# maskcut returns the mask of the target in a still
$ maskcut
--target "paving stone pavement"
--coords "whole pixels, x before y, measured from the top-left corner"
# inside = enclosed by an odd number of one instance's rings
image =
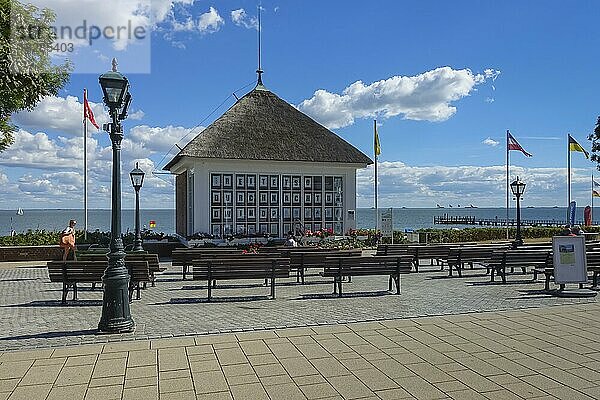
[[[259,281],[222,281],[213,292],[215,302],[206,303],[206,282],[182,281],[180,270],[166,265],[170,268],[158,277],[157,285],[142,291],[142,300],[132,302],[131,311],[137,327],[134,333],[123,335],[97,335],[96,330],[101,312],[102,290],[91,291],[89,285],[79,292],[79,301],[60,306],[61,284],[50,283],[46,269],[27,266],[16,268],[0,268],[0,350],[101,343],[128,340],[145,340],[166,337],[338,324],[360,321],[371,321],[422,316],[446,315],[532,308],[581,303],[595,303],[596,299],[564,299],[548,296],[542,292],[543,282],[532,283],[531,275],[516,274],[508,277],[508,284],[490,284],[489,278],[482,269],[466,270],[463,278],[448,278],[445,271],[441,272],[435,267],[423,267],[424,272],[402,275],[402,295],[387,293],[387,277],[358,277],[344,284],[344,297],[340,299],[332,295],[333,284],[314,273],[308,277],[305,285],[297,284],[295,278],[278,281],[276,300],[268,300],[269,289]]]
[[[600,399],[600,351],[598,336],[600,329],[600,304],[594,303],[483,313],[410,318],[235,333],[146,340],[138,340],[38,349],[26,351],[0,351],[0,399],[5,400],[78,400],[111,399],[125,400],[284,399],[578,399]]]

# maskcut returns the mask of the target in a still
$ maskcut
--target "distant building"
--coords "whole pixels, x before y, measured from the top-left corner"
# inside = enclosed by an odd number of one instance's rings
[[[372,163],[371,159],[347,142],[265,88],[259,80],[259,84],[184,147],[164,168],[176,175],[176,232],[184,236],[203,231],[219,237],[237,233],[250,235],[260,233],[281,237],[298,227],[313,231],[330,228],[337,234],[343,234],[355,226],[356,192],[356,170]]]

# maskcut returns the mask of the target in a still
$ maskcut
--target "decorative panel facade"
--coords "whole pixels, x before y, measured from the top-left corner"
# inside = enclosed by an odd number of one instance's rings
[[[302,229],[313,231],[324,229],[331,229],[337,234],[344,234],[343,214],[344,215],[343,176],[279,174],[234,173],[210,173],[210,219],[211,233],[217,237],[233,234],[268,234],[278,237],[286,236],[287,232]]]

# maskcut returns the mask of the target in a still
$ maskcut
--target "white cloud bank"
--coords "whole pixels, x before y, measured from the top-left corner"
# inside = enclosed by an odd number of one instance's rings
[[[407,120],[445,121],[457,112],[457,108],[451,103],[471,94],[477,86],[489,79],[494,80],[501,72],[488,68],[482,73],[475,74],[469,69],[456,70],[449,67],[442,67],[413,76],[396,76],[367,85],[360,81],[355,82],[343,90],[341,94],[331,93],[322,89],[316,91],[311,99],[304,100],[298,108],[329,128],[334,129],[352,125],[357,118],[371,118],[379,116],[386,118],[401,115]]]
[[[434,207],[438,203],[445,206],[449,204],[473,204],[480,207],[501,207],[505,204],[506,194],[506,165],[490,166],[411,166],[399,161],[378,163],[379,187],[379,203],[381,207],[399,206],[414,207]],[[523,205],[546,206],[563,205],[566,194],[565,169],[552,167],[525,168],[512,165],[510,172],[512,178],[518,175],[527,185]],[[357,172],[357,199],[358,207],[369,207],[373,205],[374,182],[373,165]],[[572,183],[573,198],[584,203],[589,202],[589,169],[572,169]]]

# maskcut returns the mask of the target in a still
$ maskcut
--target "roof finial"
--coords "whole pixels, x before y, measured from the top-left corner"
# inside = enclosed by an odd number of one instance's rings
[[[262,75],[264,71],[262,70],[261,65],[261,10],[262,12],[261,2],[259,2],[258,9],[258,68],[256,71],[258,76],[257,85],[257,86],[261,86],[263,85],[262,80]]]
[[[117,60],[118,59],[114,58],[112,60],[112,72],[117,72],[117,67],[118,65]]]

